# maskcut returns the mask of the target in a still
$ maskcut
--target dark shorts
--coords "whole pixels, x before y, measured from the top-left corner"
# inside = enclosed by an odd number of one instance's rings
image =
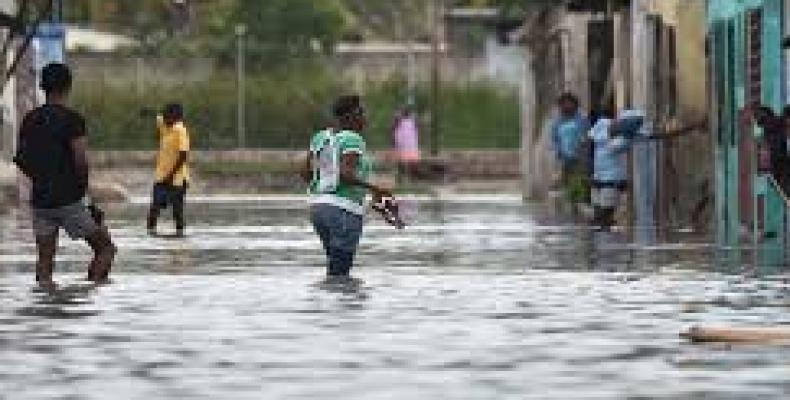
[[[77,203],[52,209],[33,209],[32,212],[34,233],[36,237],[47,237],[56,236],[61,228],[65,230],[71,239],[86,239],[93,235],[101,228],[100,223],[95,220],[91,214],[90,210],[80,202]]]
[[[592,200],[593,205],[604,208],[616,208],[621,202],[621,195],[628,189],[628,183],[625,181],[611,181],[607,182],[593,181]]]
[[[187,185],[177,186],[168,185],[160,183],[156,183],[153,188],[152,199],[152,206],[158,208],[164,209],[170,206],[177,207],[183,207],[184,202],[187,189]]]
[[[617,181],[593,181],[592,186],[596,189],[602,189],[606,188],[611,189],[615,189],[622,192],[628,190],[628,182],[624,180]]]

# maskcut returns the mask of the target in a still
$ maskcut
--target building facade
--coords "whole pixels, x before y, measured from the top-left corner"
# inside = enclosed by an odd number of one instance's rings
[[[523,148],[525,194],[538,198],[548,190],[554,169],[548,147],[548,122],[552,117],[553,101],[562,90],[578,94],[587,110],[610,105],[617,109],[636,107],[647,112],[650,131],[662,139],[636,142],[630,158],[632,190],[628,201],[629,221],[632,226],[653,228],[645,239],[652,240],[677,228],[692,227],[713,232],[720,243],[728,245],[755,245],[768,263],[783,263],[788,236],[787,195],[759,159],[765,152],[762,131],[756,126],[751,111],[754,105],[764,105],[781,114],[790,94],[790,59],[782,45],[790,33],[790,0],[635,0],[616,2],[603,0],[538,7],[517,33],[528,52],[528,70],[524,77],[525,97]]]
[[[717,236],[720,242],[734,245],[749,242],[766,251],[760,252],[771,258],[763,261],[771,263],[783,262],[786,236],[786,206],[783,192],[769,172],[760,167],[763,132],[757,127],[750,115],[750,106],[760,104],[770,107],[779,115],[787,101],[787,59],[781,43],[788,27],[783,18],[789,3],[781,0],[709,0],[707,9],[710,44],[710,70],[712,85],[710,111],[712,122],[712,139],[715,151],[716,215]]]
[[[645,141],[636,144],[631,155],[632,190],[628,202],[628,219],[631,226],[659,228],[658,232],[689,226],[705,229],[713,208],[711,197],[712,156],[709,151],[709,139],[704,128],[707,112],[705,2],[676,0],[635,0],[619,2],[579,2],[538,8],[518,33],[527,50],[529,66],[525,79],[526,92],[523,140],[525,191],[527,197],[539,198],[546,194],[555,170],[548,146],[548,127],[553,116],[554,100],[560,92],[567,91],[578,95],[585,110],[639,108],[647,112],[650,128],[654,134],[672,136],[663,140]]]
[[[15,139],[14,131],[16,118],[15,105],[15,96],[14,81],[12,78],[2,89],[0,97],[0,163],[8,163],[12,151],[13,151]],[[11,14],[15,13],[15,0],[0,0],[0,12]],[[13,55],[7,54],[6,59],[0,62],[2,72],[4,77],[6,69],[10,63]],[[0,29],[0,42],[4,42],[9,38],[9,33],[8,29]]]

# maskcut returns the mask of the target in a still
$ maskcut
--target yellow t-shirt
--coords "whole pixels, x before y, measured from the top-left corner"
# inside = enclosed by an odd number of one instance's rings
[[[181,122],[176,123],[169,127],[165,125],[163,118],[159,115],[157,118],[157,124],[160,140],[160,147],[156,162],[156,171],[155,176],[157,182],[161,182],[174,168],[178,159],[179,153],[183,151],[188,152],[190,149],[190,140],[188,132],[184,124]],[[182,186],[190,180],[188,164],[184,163],[174,176],[173,181],[173,185],[178,186]]]

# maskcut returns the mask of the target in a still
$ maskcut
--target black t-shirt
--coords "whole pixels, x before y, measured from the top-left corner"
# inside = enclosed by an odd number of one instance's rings
[[[780,178],[786,165],[788,159],[785,126],[781,118],[772,118],[767,121],[763,127],[763,134],[770,153],[771,172],[778,178]]]
[[[31,205],[35,208],[55,208],[76,203],[84,197],[87,189],[87,182],[79,176],[76,170],[75,156],[72,144],[73,139],[86,135],[85,122],[80,114],[62,105],[44,105],[28,113],[23,120],[19,134],[19,147],[17,155],[17,161],[25,172],[30,175],[32,182]]]

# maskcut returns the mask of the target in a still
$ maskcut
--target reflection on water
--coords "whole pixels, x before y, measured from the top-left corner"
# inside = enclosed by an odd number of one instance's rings
[[[77,283],[68,285],[44,288],[36,286],[31,291],[31,304],[17,309],[16,314],[22,316],[57,319],[80,318],[98,315],[98,311],[91,307],[90,297],[96,288],[96,284],[84,283]]]
[[[543,398],[784,399],[790,390],[790,349],[782,347],[693,345],[679,339],[678,332],[692,325],[790,325],[790,278],[783,269],[751,264],[752,255],[732,250],[724,253],[705,243],[634,245],[621,233],[602,234],[557,222],[538,209],[504,198],[469,198],[421,204],[416,224],[401,233],[376,222],[367,227],[354,279],[327,280],[322,277],[323,255],[304,214],[303,203],[293,199],[208,202],[191,206],[192,230],[186,240],[162,240],[144,236],[144,204],[108,210],[121,251],[112,284],[96,287],[81,282],[89,251],[84,245],[64,241],[56,276],[62,286],[49,291],[31,285],[34,247],[25,239],[29,233],[12,215],[0,218],[0,399],[311,399],[508,399]]]

